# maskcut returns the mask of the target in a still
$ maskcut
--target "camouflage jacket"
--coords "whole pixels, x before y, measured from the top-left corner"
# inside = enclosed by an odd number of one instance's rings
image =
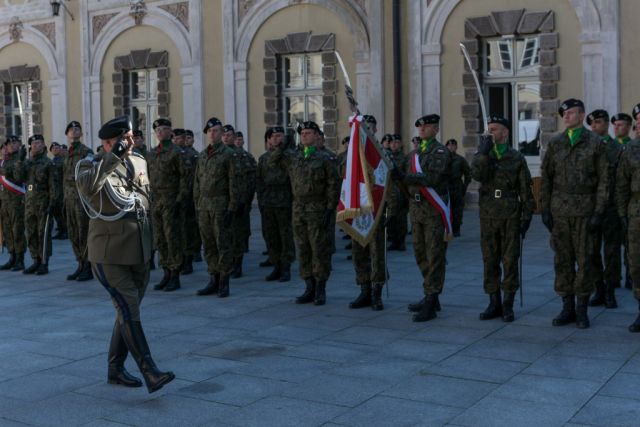
[[[446,204],[449,199],[449,190],[451,167],[451,157],[450,153],[441,143],[434,139],[424,152],[419,150],[413,150],[408,156],[406,167],[406,174],[404,181],[408,188],[408,192],[413,198],[410,202],[410,209],[412,220],[424,221],[432,217],[440,217],[439,213],[422,195],[420,189],[425,186],[433,188]],[[417,153],[422,173],[412,173],[412,160]]]
[[[409,205],[409,201],[406,195],[401,188],[401,184],[395,181],[389,180],[390,187],[387,191],[387,195],[386,199],[388,203],[389,215],[394,215],[405,209],[405,215]],[[394,164],[398,169],[403,171],[407,169],[408,157],[402,150],[397,152],[389,151],[389,157]]]
[[[75,181],[75,172],[77,163],[88,156],[93,155],[93,151],[79,141],[71,143],[68,152],[68,154],[64,160],[63,165],[63,187],[64,197],[67,198],[78,199],[78,194]]]
[[[257,163],[254,157],[248,152],[241,147],[231,147],[235,151],[239,164],[239,168],[237,172],[241,178],[242,189],[241,191],[240,202],[246,205],[250,204],[253,200],[254,195],[256,191],[256,175]]]
[[[345,150],[339,153],[337,157],[338,165],[338,170],[340,178],[343,179],[345,175],[347,163],[347,157],[348,151],[346,148]]]
[[[567,217],[574,216],[589,216],[594,212],[602,214],[606,208],[608,184],[607,163],[605,147],[601,142],[599,137],[585,128],[580,138],[572,147],[569,141],[566,130],[552,137],[543,158],[541,168],[541,199],[543,211],[549,211],[555,216]]]
[[[0,175],[4,176],[10,182],[17,185],[22,185],[24,181],[22,170],[24,162],[21,158],[20,152],[18,150],[17,152],[10,154],[7,159],[0,161]],[[0,201],[7,204],[4,206],[9,206],[14,202],[22,203],[23,199],[23,196],[15,193],[7,189],[4,184],[0,184]]]
[[[194,179],[193,198],[197,210],[209,210],[222,209],[232,211],[236,211],[240,202],[242,188],[237,170],[238,164],[237,155],[233,149],[220,142],[210,145],[201,152],[198,158]]]
[[[184,164],[183,165],[185,173],[185,180],[187,199],[185,200],[192,200],[194,177],[199,155],[198,151],[191,147],[183,147],[181,153]]]
[[[142,145],[141,147],[133,147],[132,151],[137,154],[141,156],[146,159],[150,151],[148,150],[146,145]]]
[[[269,159],[274,151],[267,151],[259,157],[256,174],[256,183],[258,206],[285,208],[290,208],[292,203],[292,196],[291,183],[287,171],[281,168],[275,167],[269,167]]]
[[[178,203],[185,201],[188,196],[187,185],[187,172],[184,166],[181,148],[177,146],[170,141],[163,141],[153,150],[149,152],[147,159],[152,200],[165,199],[174,200]]]
[[[451,172],[451,191],[464,195],[468,186],[472,179],[471,169],[466,159],[462,156],[456,153],[452,153]]]
[[[610,137],[602,140],[602,144],[606,147],[605,150],[607,162],[608,182],[608,200],[607,209],[615,209],[616,174],[621,154],[626,149],[626,144],[622,144],[616,139]]]
[[[58,157],[53,157],[52,161],[54,177],[55,193],[54,198],[54,202],[60,204],[63,202],[63,165],[65,158],[64,156],[56,156]]]
[[[616,185],[615,198],[618,215],[621,217],[640,217],[640,140],[635,140],[628,143],[621,154],[616,176]]]
[[[532,178],[525,157],[518,151],[509,147],[499,160],[493,150],[487,155],[476,153],[472,161],[471,169],[474,179],[481,183],[479,194],[479,209],[481,218],[511,219],[518,219],[529,220],[535,207],[535,203],[532,192]]]
[[[45,209],[49,206],[54,206],[57,200],[58,192],[56,185],[56,169],[52,162],[45,153],[41,153],[23,163],[21,174],[27,191],[25,195],[25,199],[26,209]]]
[[[268,167],[283,167],[287,172],[291,182],[294,207],[309,211],[321,211],[327,209],[335,210],[338,202],[340,182],[336,163],[320,150],[317,150],[305,158],[302,147],[295,150],[276,149],[268,159]]]

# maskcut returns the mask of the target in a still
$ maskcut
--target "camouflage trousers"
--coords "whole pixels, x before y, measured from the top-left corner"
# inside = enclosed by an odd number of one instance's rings
[[[622,225],[615,209],[607,209],[604,216],[601,230],[598,231],[594,237],[594,249],[593,253],[594,275],[593,277],[596,284],[603,282],[616,286],[620,286],[622,265],[621,248],[623,241]]]
[[[181,226],[182,228],[181,234],[183,241],[184,254],[191,256],[199,252],[202,245],[195,208],[194,203],[187,203],[179,207],[180,211]]]
[[[5,245],[10,253],[23,254],[26,247],[24,223],[24,196],[19,196],[15,195],[10,198],[5,198],[0,205],[0,219],[2,223],[3,236]]]
[[[204,247],[204,258],[207,264],[209,274],[221,273],[222,274],[229,274],[233,267],[233,237],[231,227],[224,226],[225,207],[219,207],[214,209],[203,209],[198,211],[198,220],[201,237]]]
[[[587,228],[589,217],[559,217],[554,216],[551,237],[551,246],[555,253],[554,260],[555,279],[554,288],[557,294],[562,297],[572,295],[583,297],[589,296],[594,290],[593,245],[594,234],[589,232]]]
[[[459,232],[462,222],[465,203],[464,198],[464,194],[460,192],[453,192],[451,195],[451,202],[452,224],[452,232]]]
[[[47,226],[46,244],[46,253],[47,259],[51,254],[52,247],[51,238],[51,231],[53,227],[53,216],[49,214],[49,221],[47,225],[47,206],[27,206],[25,214],[26,236],[30,254],[33,260],[39,260],[44,263],[43,254],[43,244],[45,241],[45,226]]]
[[[140,321],[140,305],[145,293],[149,278],[148,264],[124,265],[102,264],[92,263],[92,268],[94,275],[109,294],[116,311],[116,320],[121,324],[125,321]]]
[[[182,230],[179,214],[179,208],[175,200],[170,197],[159,197],[153,201],[151,210],[153,230],[154,244],[159,254],[159,265],[170,270],[175,270],[179,269],[183,261],[183,242],[181,234]]]
[[[386,282],[385,243],[385,234],[384,223],[381,219],[375,231],[371,242],[367,245],[363,246],[354,239],[352,239],[352,258],[356,276],[356,284],[359,286],[368,282],[378,284],[382,284]]]
[[[429,217],[425,222],[419,222],[412,218],[412,235],[414,247],[414,252],[416,261],[423,277],[423,289],[425,295],[432,294],[438,294],[442,292],[445,278],[445,271],[447,242],[444,241],[444,226],[440,217]]]
[[[65,211],[67,223],[67,231],[70,242],[77,261],[82,262],[87,261],[87,240],[89,219],[77,195],[72,196],[70,192],[65,195],[64,203],[65,205]]]
[[[628,242],[629,270],[633,283],[633,294],[636,299],[640,300],[640,217],[629,217],[629,226],[627,238]]]
[[[297,256],[299,263],[299,271],[302,279],[307,279],[312,277],[318,280],[326,280],[330,277],[331,268],[332,246],[330,234],[323,225],[324,212],[322,210],[318,211],[307,211],[294,205],[292,224]]]
[[[497,292],[501,289],[506,292],[515,292],[519,287],[518,262],[520,255],[520,218],[506,219],[480,218],[481,243],[484,271],[484,277],[483,284],[485,293],[490,294]]]
[[[52,220],[55,220],[55,222],[57,229],[66,232],[67,227],[66,222],[67,224],[64,206],[64,201],[55,203],[54,207],[53,216]]]
[[[389,219],[389,223],[387,231],[388,233],[388,238],[390,242],[395,245],[400,245],[404,243],[408,232],[408,208],[398,208]]]
[[[233,259],[240,259],[248,249],[248,241],[250,234],[250,212],[251,206],[246,204],[242,212],[237,212],[233,222]]]
[[[275,266],[277,263],[290,264],[294,259],[295,255],[292,226],[292,217],[291,208],[285,207],[263,207],[261,208],[262,226],[262,233],[267,247],[269,259]]]

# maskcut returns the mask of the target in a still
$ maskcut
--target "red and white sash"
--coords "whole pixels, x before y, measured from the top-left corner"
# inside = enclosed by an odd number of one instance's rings
[[[425,199],[437,210],[441,217],[445,230],[445,241],[451,240],[452,236],[451,212],[450,205],[445,203],[436,191],[432,187],[420,186],[420,195]],[[412,157],[411,166],[411,172],[415,174],[418,173],[423,173],[419,160],[418,152]]]
[[[26,192],[26,190],[24,186],[16,184],[7,179],[4,175],[0,175],[0,181],[4,188],[9,191],[15,194],[22,196],[24,196]]]

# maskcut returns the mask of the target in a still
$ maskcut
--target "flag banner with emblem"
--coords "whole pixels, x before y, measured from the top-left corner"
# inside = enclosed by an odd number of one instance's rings
[[[349,235],[362,246],[366,246],[373,238],[375,229],[382,218],[382,209],[387,189],[390,183],[389,174],[389,168],[384,158],[383,149],[370,132],[361,115],[350,116],[349,123],[351,130],[347,156],[345,172],[343,177],[337,213],[337,224]]]

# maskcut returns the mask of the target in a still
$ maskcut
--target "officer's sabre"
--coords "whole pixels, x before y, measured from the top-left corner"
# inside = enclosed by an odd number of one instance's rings
[[[50,218],[50,214],[48,213],[47,213],[44,230],[43,244],[42,255],[42,259],[45,264],[48,262],[47,255],[48,231]]]
[[[464,57],[468,65],[470,71],[473,77],[475,83],[479,98],[484,127],[484,132],[487,133],[488,131],[488,124],[487,115],[484,98],[478,78],[470,59],[468,52],[466,48],[463,43],[459,43],[460,47]]]

